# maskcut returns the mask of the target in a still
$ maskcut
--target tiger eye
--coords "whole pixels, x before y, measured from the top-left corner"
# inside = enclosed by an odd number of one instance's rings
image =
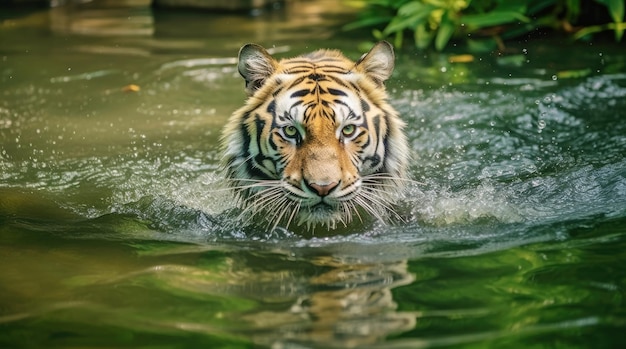
[[[352,136],[355,132],[356,130],[356,126],[354,125],[347,125],[342,128],[342,134],[344,137],[348,137]]]
[[[294,138],[298,135],[298,131],[296,127],[291,125],[290,125],[283,128],[284,135],[290,138]]]

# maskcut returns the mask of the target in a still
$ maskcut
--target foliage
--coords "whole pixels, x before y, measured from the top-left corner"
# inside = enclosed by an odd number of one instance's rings
[[[586,0],[364,0],[350,1],[362,7],[359,19],[345,26],[346,30],[361,28],[373,28],[373,36],[377,39],[391,39],[396,47],[402,46],[406,33],[412,33],[415,45],[422,50],[432,45],[438,50],[444,49],[452,39],[464,39],[472,50],[484,50],[493,48],[504,40],[525,34],[537,29],[548,27],[572,33],[575,39],[587,38],[596,33],[608,30],[614,30],[616,41],[620,41],[626,28],[624,20],[624,0],[594,0],[595,5],[606,9],[612,21],[606,23],[593,23],[593,25],[575,27],[583,15],[583,10],[591,2]]]

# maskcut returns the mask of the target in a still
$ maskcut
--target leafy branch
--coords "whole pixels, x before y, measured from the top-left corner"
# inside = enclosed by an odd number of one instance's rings
[[[607,23],[600,23],[584,27],[574,27],[580,17],[584,0],[369,0],[355,0],[363,8],[358,20],[346,25],[343,29],[350,30],[361,28],[372,28],[372,35],[377,39],[391,39],[397,48],[402,46],[407,33],[411,33],[416,47],[423,49],[433,46],[437,50],[443,50],[452,39],[464,40],[475,50],[487,49],[507,39],[522,35],[542,27],[549,27],[574,33],[574,39],[581,39],[602,31],[613,30],[615,34],[615,40],[620,41],[626,28],[624,21],[624,0],[595,0],[596,4],[606,9],[612,21]]]

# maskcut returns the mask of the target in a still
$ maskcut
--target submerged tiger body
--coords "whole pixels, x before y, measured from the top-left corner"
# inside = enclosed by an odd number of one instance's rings
[[[331,229],[342,223],[346,225],[364,212],[383,221],[393,212],[392,206],[395,198],[405,184],[408,148],[406,138],[403,132],[404,123],[389,104],[383,83],[390,77],[394,66],[394,55],[391,45],[381,41],[356,62],[349,60],[338,51],[320,50],[299,57],[277,61],[261,46],[249,44],[240,49],[238,69],[245,81],[249,97],[245,105],[233,113],[223,133],[224,165],[231,185],[240,199],[246,213],[261,215],[272,225],[282,224],[287,227],[293,223],[311,228],[317,225],[325,225]]]

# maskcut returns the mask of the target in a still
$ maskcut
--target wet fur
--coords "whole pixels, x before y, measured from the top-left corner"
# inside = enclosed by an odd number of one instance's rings
[[[390,77],[394,63],[392,46],[381,41],[355,63],[336,50],[320,50],[295,58],[276,60],[261,46],[249,44],[240,49],[238,69],[245,81],[248,98],[246,104],[232,114],[223,132],[224,167],[231,186],[241,203],[243,213],[252,219],[264,218],[270,226],[297,224],[310,228],[321,225],[333,230],[339,223],[346,225],[365,213],[383,221],[394,215],[393,202],[405,185],[408,148],[406,138],[402,131],[404,124],[396,112],[387,102],[387,95],[383,83]]]

